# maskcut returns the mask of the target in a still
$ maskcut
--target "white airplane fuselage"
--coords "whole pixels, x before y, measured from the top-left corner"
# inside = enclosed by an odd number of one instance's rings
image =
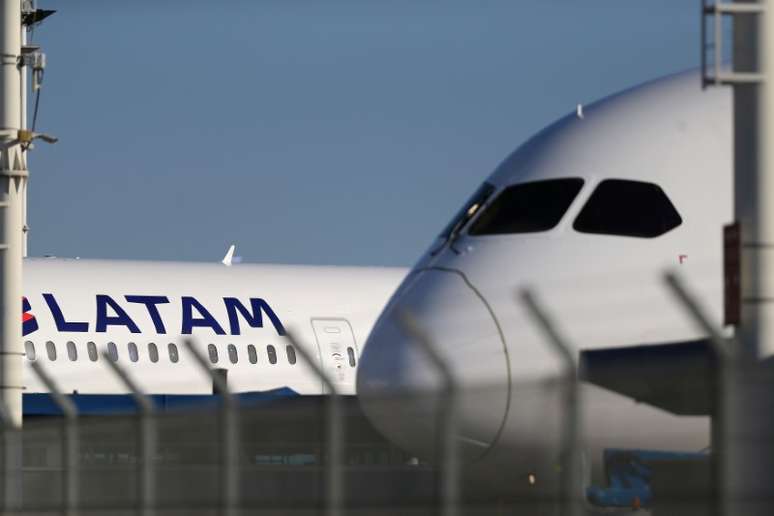
[[[689,342],[704,337],[665,286],[663,273],[677,270],[717,321],[723,320],[722,226],[732,221],[731,92],[718,89],[702,91],[697,73],[685,73],[642,85],[585,107],[582,116],[573,113],[552,124],[517,149],[488,178],[478,197],[466,204],[445,233],[417,263],[383,312],[367,342],[358,375],[358,394],[367,416],[393,441],[424,456],[433,456],[437,434],[436,419],[421,415],[435,413],[442,376],[400,321],[401,313],[410,313],[452,371],[460,389],[458,441],[475,475],[471,481],[512,493],[550,492],[557,487],[562,434],[568,423],[560,381],[563,362],[517,296],[521,289],[530,288],[550,312],[578,358],[583,351]],[[603,451],[610,448],[699,451],[710,446],[708,417],[676,414],[590,383],[581,384],[585,459],[599,479]],[[626,208],[643,202],[641,214]],[[626,188],[643,193],[625,198]]]
[[[24,260],[24,337],[27,354],[24,360],[24,392],[46,392],[29,366],[31,359],[41,362],[64,392],[109,394],[128,392],[104,362],[103,353],[114,347],[119,362],[149,394],[195,394],[212,392],[211,381],[198,368],[183,344],[183,339],[193,337],[200,351],[209,358],[213,345],[218,358],[210,367],[227,368],[229,386],[235,391],[257,391],[288,387],[303,395],[324,392],[322,384],[298,354],[289,349],[285,329],[292,329],[300,342],[317,359],[343,393],[353,393],[359,352],[378,314],[406,272],[402,269],[242,264],[230,267],[217,264],[44,258]]]

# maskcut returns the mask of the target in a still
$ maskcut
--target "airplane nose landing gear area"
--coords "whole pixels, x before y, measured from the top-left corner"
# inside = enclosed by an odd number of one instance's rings
[[[407,329],[401,317],[406,314],[412,318],[434,351],[449,367],[456,388],[457,435],[463,459],[473,460],[482,456],[497,439],[507,412],[510,383],[506,352],[499,328],[487,305],[461,274],[455,271],[429,269],[420,272],[380,318],[366,343],[358,370],[357,391],[366,414],[379,429],[401,446],[423,457],[434,457],[439,414],[445,390],[441,373],[417,340]]]

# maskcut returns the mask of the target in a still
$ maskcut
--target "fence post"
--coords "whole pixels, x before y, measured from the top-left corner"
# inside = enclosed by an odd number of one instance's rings
[[[518,294],[518,299],[525,308],[529,316],[544,336],[563,363],[564,406],[563,411],[566,415],[566,421],[563,426],[561,470],[561,490],[565,508],[563,513],[568,516],[574,516],[581,513],[582,506],[581,501],[585,499],[585,495],[582,491],[582,482],[580,454],[581,450],[580,411],[579,390],[577,369],[578,365],[574,349],[559,331],[555,322],[537,299],[534,293],[527,289],[523,289]]]
[[[0,399],[0,424],[2,428],[0,435],[2,450],[3,471],[2,490],[2,515],[22,509],[22,490],[23,486],[22,477],[22,442],[20,430],[16,428],[4,403]]]
[[[238,404],[222,375],[213,371],[204,355],[196,348],[194,340],[189,338],[184,341],[185,345],[193,357],[196,364],[209,376],[221,398],[222,402],[221,432],[222,440],[221,466],[222,470],[221,499],[223,516],[236,516],[240,508],[240,497],[241,479],[239,463],[240,443]]]
[[[345,430],[343,425],[340,407],[340,395],[334,383],[315,358],[298,340],[292,330],[287,329],[285,336],[291,344],[313,371],[318,376],[329,391],[329,395],[326,401],[327,414],[326,421],[326,445],[328,456],[326,463],[326,490],[325,511],[328,516],[338,516],[342,511],[344,486],[343,479],[342,460],[344,451],[343,446]]]
[[[723,514],[725,505],[724,491],[726,463],[728,459],[728,437],[730,421],[729,403],[733,403],[734,391],[734,377],[737,373],[737,362],[736,347],[728,344],[734,340],[725,337],[720,329],[710,318],[695,296],[690,293],[678,276],[673,273],[665,273],[664,278],[665,284],[699,330],[707,334],[715,359],[716,372],[713,378],[711,440],[713,472],[713,494],[716,498],[712,505],[716,514]]]
[[[70,516],[74,516],[78,513],[79,499],[79,485],[78,468],[79,452],[78,415],[76,406],[70,399],[63,394],[54,380],[45,370],[40,361],[29,362],[33,370],[49,391],[54,402],[64,415],[63,448],[63,492],[64,498],[62,506],[63,514]]]
[[[153,402],[122,366],[112,360],[108,352],[103,352],[103,358],[112,370],[130,392],[138,408],[138,441],[141,459],[138,465],[138,514],[142,516],[154,516],[156,508],[156,480],[155,459],[157,443],[157,433],[156,422],[154,418],[155,407]]]
[[[707,334],[713,350],[721,361],[721,364],[727,364],[735,357],[734,348],[729,345],[729,339],[725,337],[720,329],[711,320],[706,314],[706,312],[700,305],[699,301],[690,293],[676,274],[670,273],[666,273],[664,276],[665,283],[691,319],[697,327],[699,329]]]
[[[440,493],[441,497],[441,514],[445,516],[457,516],[460,512],[460,469],[459,447],[456,440],[457,428],[457,406],[458,388],[456,380],[452,371],[446,360],[436,350],[427,334],[423,331],[410,313],[403,311],[398,314],[398,321],[403,330],[407,333],[425,354],[440,375],[443,383],[442,388],[440,410],[438,425],[441,465]]]

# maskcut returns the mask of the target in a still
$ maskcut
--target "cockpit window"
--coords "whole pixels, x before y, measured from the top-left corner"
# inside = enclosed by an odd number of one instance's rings
[[[665,193],[657,184],[626,180],[610,179],[600,182],[575,220],[573,227],[579,232],[647,238],[657,237],[673,229],[682,223],[682,219],[674,206]]]
[[[452,220],[443,231],[440,236],[443,238],[448,239],[461,230],[467,223],[478,211],[495,190],[493,184],[483,183],[463,206],[461,210],[456,214]]]
[[[564,178],[525,183],[513,185],[502,191],[499,195],[474,223],[468,233],[473,236],[540,232],[549,230],[555,227],[564,215],[582,187],[584,181],[579,178]]]

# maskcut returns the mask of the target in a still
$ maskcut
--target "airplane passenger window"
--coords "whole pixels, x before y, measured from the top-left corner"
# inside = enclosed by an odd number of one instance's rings
[[[35,361],[36,359],[36,354],[35,350],[34,343],[30,341],[25,341],[24,345],[25,347],[25,352],[28,360],[31,361]]]
[[[236,364],[238,360],[238,356],[236,347],[232,344],[229,344],[227,348],[229,359],[232,364]]]
[[[69,340],[66,344],[67,351],[68,357],[71,361],[76,361],[77,359],[77,351],[75,343]]]
[[[88,343],[87,341],[87,353],[90,360],[94,362],[98,360],[98,353],[96,345],[94,342],[89,341]]]
[[[169,358],[172,363],[177,363],[179,360],[179,355],[177,347],[174,343],[170,343],[169,345],[168,343],[168,350]]]
[[[297,362],[297,358],[295,349],[291,345],[287,345],[289,346],[286,346],[286,351],[287,357],[289,364],[293,365]]]
[[[129,357],[132,362],[137,362],[139,358],[138,348],[134,342],[130,342],[129,341],[128,346]]]
[[[529,233],[547,231],[555,227],[560,221],[583,186],[583,180],[579,178],[564,178],[531,182],[513,185],[504,189],[474,222],[468,233],[473,236]]]
[[[216,364],[217,364],[219,359],[218,356],[218,352],[216,346],[213,344],[209,344],[208,347],[208,352],[211,363]]]
[[[682,224],[682,218],[663,190],[656,184],[637,181],[610,179],[599,183],[573,224],[574,229],[580,232],[646,238],[653,238],[661,235]]]
[[[111,361],[116,362],[118,361],[118,352],[116,344],[112,342],[108,342],[107,345],[108,354]]]
[[[267,351],[268,357],[270,364],[276,364],[277,362],[277,356],[275,347],[272,345],[268,345],[267,347]]]
[[[47,355],[49,360],[54,361],[57,359],[57,354],[55,344],[51,341],[47,341],[46,344]]]
[[[250,344],[247,346],[249,362],[252,364],[256,364],[258,359],[257,354],[257,352],[254,345]]]
[[[347,351],[349,360],[349,364],[352,368],[356,366],[356,361],[355,352],[353,348],[348,346]]]
[[[148,344],[148,355],[151,362],[156,363],[158,362],[159,358],[159,353],[156,344],[152,342]]]

